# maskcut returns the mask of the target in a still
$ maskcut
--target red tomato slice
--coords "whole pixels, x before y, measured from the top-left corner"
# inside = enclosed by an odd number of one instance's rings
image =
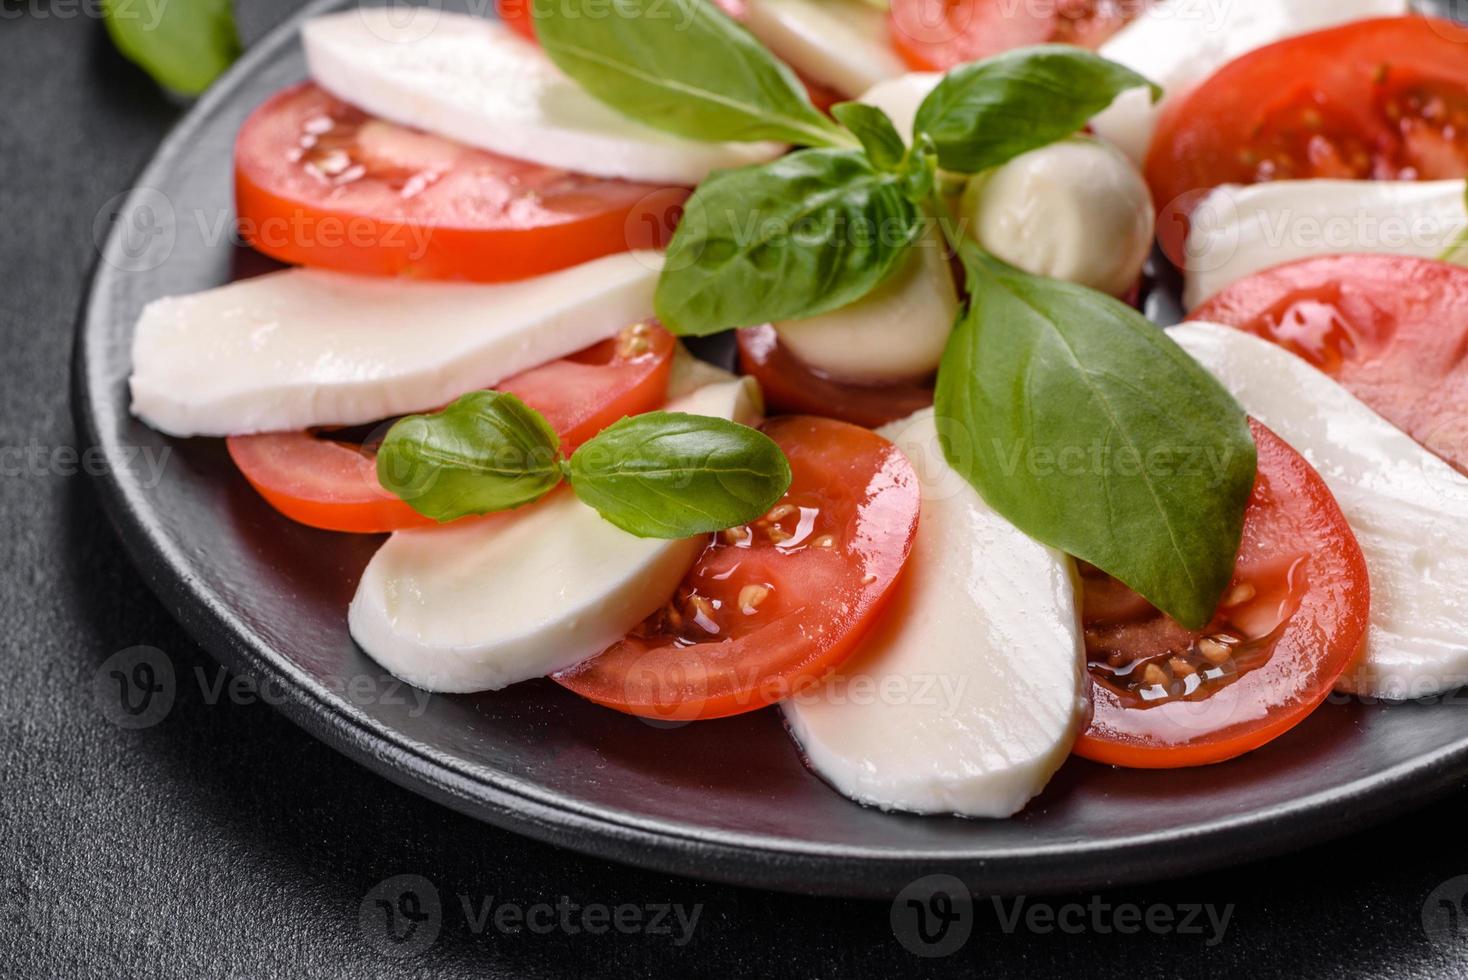
[[[1415,257],[1363,254],[1310,258],[1276,267],[1233,283],[1191,313],[1191,318],[1231,325],[1282,345],[1334,378],[1374,410],[1462,472],[1468,475],[1468,322],[1468,268]]]
[[[831,417],[867,427],[876,427],[907,416],[933,403],[932,383],[902,383],[886,385],[865,385],[833,379],[807,366],[780,344],[773,326],[763,325],[738,330],[741,371],[758,379],[768,405],[773,410]]]
[[[1093,705],[1093,720],[1074,745],[1076,754],[1100,762],[1139,768],[1167,768],[1220,762],[1265,744],[1304,719],[1323,699],[1365,641],[1369,608],[1368,572],[1360,547],[1323,480],[1299,454],[1258,422],[1249,422],[1258,448],[1258,475],[1245,514],[1243,537],[1231,585],[1208,627],[1188,632],[1119,583],[1093,569],[1083,570],[1083,617]]]
[[[1204,191],[1225,183],[1248,183],[1289,178],[1422,179],[1460,177],[1468,173],[1468,29],[1434,18],[1410,16],[1361,21],[1280,41],[1247,54],[1226,65],[1187,96],[1172,100],[1159,122],[1144,169],[1156,204],[1167,220],[1159,222],[1159,234],[1168,255],[1180,255],[1187,213]]]
[[[241,128],[235,147],[236,204],[241,235],[257,250],[286,262],[362,274],[497,281],[526,278],[625,250],[665,246],[689,191],[586,176],[500,156],[374,118],[307,82],[276,94],[253,112]]]
[[[436,524],[378,484],[375,445],[342,442],[307,431],[229,437],[227,444],[232,459],[252,486],[278,511],[297,522],[328,530],[374,533]],[[600,344],[509,378],[495,388],[515,394],[542,413],[558,434],[568,452],[619,418],[657,408],[665,399],[675,344],[671,335],[657,325],[639,324]]]
[[[982,59],[1014,48],[1043,43],[1065,43],[1094,49],[1141,12],[1147,4],[1141,0],[1041,0],[1017,4],[1004,0],[892,0],[889,17],[889,35],[900,56],[915,70],[944,71],[963,63]]]
[[[920,489],[909,461],[892,443],[869,431],[845,423],[810,417],[785,417],[767,422],[763,430],[786,452],[794,477],[788,493],[766,516],[751,525],[716,534],[668,604],[604,653],[554,676],[557,681],[583,697],[620,711],[649,718],[682,721],[739,714],[770,704],[819,679],[849,655],[887,600],[909,553],[919,519]]]
[[[496,0],[496,10],[501,20],[518,34],[530,41],[537,41],[531,10],[531,0]],[[826,86],[807,77],[796,70],[797,75],[806,89],[811,102],[818,108],[824,111],[837,102],[845,100],[840,94]],[[712,0],[718,8],[736,22],[743,22],[746,8],[743,0]]]

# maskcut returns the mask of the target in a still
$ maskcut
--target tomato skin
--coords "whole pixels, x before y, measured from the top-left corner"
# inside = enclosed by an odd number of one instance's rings
[[[1468,268],[1433,260],[1381,254],[1316,256],[1280,265],[1235,282],[1194,310],[1190,318],[1233,326],[1285,347],[1331,376],[1378,413],[1468,476],[1468,426],[1462,407],[1468,404]]]
[[[758,379],[768,405],[774,410],[829,417],[871,428],[904,418],[933,403],[932,383],[897,383],[886,385],[863,385],[830,378],[807,366],[781,345],[773,326],[763,325],[737,330],[741,371]]]
[[[241,128],[235,146],[235,195],[240,235],[256,250],[284,262],[367,275],[496,282],[527,278],[625,250],[666,246],[690,190],[589,177],[499,156],[372,118],[308,82],[278,92],[254,111]],[[405,160],[382,158],[381,146],[404,151]],[[362,147],[362,133],[371,133],[375,150]]]
[[[890,598],[915,538],[920,506],[919,485],[910,463],[896,446],[872,432],[842,422],[810,417],[783,417],[768,421],[762,429],[785,451],[794,473],[790,491],[764,520],[740,531],[715,535],[667,608],[604,652],[553,677],[560,684],[590,700],[622,712],[655,719],[683,721],[722,717],[759,709],[816,682],[847,658]],[[710,619],[678,614],[701,609]],[[792,513],[772,521],[785,505]]]
[[[1259,473],[1245,515],[1243,538],[1231,590],[1259,585],[1258,593],[1236,601],[1226,594],[1212,625],[1192,634],[1149,607],[1152,617],[1138,620],[1114,594],[1085,602],[1086,636],[1093,709],[1092,720],[1073,747],[1076,754],[1093,761],[1137,768],[1170,768],[1222,762],[1267,743],[1303,720],[1326,696],[1366,640],[1371,592],[1364,555],[1323,480],[1300,455],[1260,423],[1249,420],[1258,449]],[[1177,698],[1142,708],[1099,678],[1103,652],[1113,650],[1150,657],[1217,631],[1219,624],[1264,616],[1262,639],[1244,641],[1268,658],[1197,701]],[[1098,617],[1120,613],[1122,622],[1098,621]]]
[[[279,512],[296,521],[319,529],[358,533],[375,533],[437,525],[379,484],[376,469],[376,450],[369,445],[353,445],[303,431],[228,437],[227,447],[233,461],[253,487]],[[513,393],[542,413],[559,436],[567,453],[619,418],[651,410],[664,402],[675,348],[674,338],[659,326],[648,324],[630,328],[619,335],[585,350],[516,375],[496,385],[497,390]]]
[[[1254,183],[1270,179],[1324,177],[1373,179],[1465,176],[1468,172],[1468,131],[1426,127],[1420,124],[1448,100],[1459,114],[1468,103],[1468,59],[1462,57],[1468,30],[1444,20],[1415,15],[1359,21],[1280,41],[1246,54],[1223,67],[1185,96],[1172,99],[1163,112],[1143,168],[1159,212],[1158,233],[1167,255],[1179,257],[1186,232],[1186,215],[1205,191],[1226,183]],[[1434,99],[1431,111],[1425,109],[1421,98]]]
[[[945,71],[963,63],[979,60],[1014,48],[1044,43],[1063,43],[1094,49],[1141,12],[1146,4],[1130,0],[1062,0],[1014,5],[998,0],[893,0],[888,17],[889,35],[896,51],[916,71]]]

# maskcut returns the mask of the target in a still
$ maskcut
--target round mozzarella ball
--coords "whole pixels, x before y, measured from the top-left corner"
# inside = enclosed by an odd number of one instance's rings
[[[935,230],[918,239],[898,269],[871,293],[850,305],[809,318],[774,323],[783,344],[804,363],[835,378],[868,383],[890,382],[920,378],[936,370],[958,310],[958,297],[943,240]]]
[[[1122,152],[1100,140],[1076,136],[1020,155],[970,180],[960,206],[970,232],[987,252],[1029,273],[1070,281],[1113,295],[1123,294],[1135,284],[1153,242],[1154,212],[1149,190],[1142,176]]]

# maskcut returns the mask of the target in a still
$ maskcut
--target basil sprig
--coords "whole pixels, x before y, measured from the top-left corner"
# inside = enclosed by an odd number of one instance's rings
[[[798,151],[769,163],[716,173],[700,186],[688,202],[668,249],[664,268],[678,271],[660,276],[655,295],[655,309],[662,323],[677,334],[692,335],[715,333],[735,327],[816,315],[855,302],[882,282],[895,268],[922,229],[922,210],[907,196],[908,177],[878,168],[864,153],[854,150],[813,149]]]
[[[378,482],[424,515],[444,523],[465,516],[508,510],[538,500],[567,478],[577,496],[615,526],[641,537],[682,538],[744,524],[767,512],[788,489],[792,473],[780,448],[760,431],[723,419],[683,413],[654,412],[621,420],[580,446],[567,461],[562,457],[557,435],[541,415],[512,394],[480,390],[463,396],[440,412],[405,417],[392,426],[377,453]]]
[[[771,55],[765,47],[706,0],[532,0],[537,38],[552,61],[593,96],[642,123],[685,137],[714,141],[777,141],[813,146],[850,145],[850,137],[811,104],[805,90],[791,70]]]
[[[198,95],[241,54],[242,47],[237,31],[230,0],[161,0],[151,3],[140,0],[103,0],[102,6],[107,32],[120,52],[143,69],[160,85],[184,95]]]
[[[997,511],[1026,534],[1108,571],[1188,628],[1202,628],[1231,578],[1256,467],[1256,452],[1244,413],[1219,382],[1153,324],[1124,303],[1079,285],[1028,275],[967,247],[962,249],[971,298],[944,353],[934,398],[945,457]]]
[[[1085,50],[1065,45],[1041,45],[1009,51],[985,60],[963,65],[947,73],[919,106],[913,129],[930,136],[936,146],[939,164],[945,169],[974,174],[1005,162],[1018,155],[1072,135],[1125,90],[1148,86],[1155,102],[1163,90],[1134,71]]]

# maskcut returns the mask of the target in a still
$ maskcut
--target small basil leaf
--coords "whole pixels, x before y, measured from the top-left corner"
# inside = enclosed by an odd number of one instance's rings
[[[1142,86],[1150,87],[1155,102],[1162,90],[1134,71],[1089,52],[1069,45],[1041,45],[1011,51],[951,70],[918,107],[914,130],[930,134],[936,145],[942,168],[973,174],[1000,164],[1024,152],[1072,135],[1123,91]]]
[[[1232,575],[1257,457],[1244,413],[1224,388],[1156,326],[1114,299],[1073,284],[1030,276],[966,249],[972,304],[955,329],[940,365],[935,398],[941,441],[949,462],[972,483],[988,503],[1026,534],[1093,564],[1121,580],[1188,629],[1205,625]]]
[[[925,133],[918,133],[898,171],[903,176],[903,188],[905,196],[915,203],[920,203],[928,200],[937,187],[937,160],[936,149],[930,137]]]
[[[537,39],[554,63],[595,97],[639,122],[688,138],[716,141],[776,141],[810,145],[841,145],[848,137],[812,105],[795,75],[754,38],[705,0],[532,0]]]
[[[758,430],[723,419],[682,413],[655,412],[622,419],[585,443],[570,457],[568,472],[575,494],[611,523],[639,537],[682,538],[744,524],[767,512],[787,491],[792,477],[788,462],[777,444]]]
[[[731,328],[816,315],[855,302],[882,282],[894,269],[922,228],[921,212],[904,194],[901,176],[878,171],[860,150],[802,150],[766,164],[716,173],[696,189],[672,238],[655,294],[655,308],[664,325],[679,335],[703,335]]]
[[[407,416],[392,425],[377,454],[378,482],[422,514],[443,522],[466,516],[510,509],[536,500],[554,488],[562,478],[557,435],[540,414],[513,395],[492,391],[477,391],[466,394],[438,413]]]
[[[1437,257],[1438,261],[1462,265],[1468,265],[1468,225],[1452,238],[1449,244]],[[1468,185],[1465,185],[1465,207],[1468,207]]]
[[[143,69],[160,85],[185,95],[197,95],[237,59],[242,49],[234,19],[230,0],[158,0],[150,3],[143,0],[102,0],[106,29],[120,52]]]
[[[856,102],[846,102],[835,105],[831,108],[832,115],[858,138],[872,163],[879,169],[891,171],[899,167],[907,153],[906,144],[888,116],[878,107]]]

